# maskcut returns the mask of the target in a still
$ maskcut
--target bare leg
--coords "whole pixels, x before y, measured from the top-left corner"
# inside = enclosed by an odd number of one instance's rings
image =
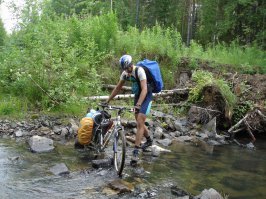
[[[143,138],[143,134],[146,138],[148,134],[148,130],[146,126],[145,125],[146,115],[141,113],[138,114],[135,114],[135,116],[137,123],[137,130],[135,142],[135,146],[140,146],[142,138]]]

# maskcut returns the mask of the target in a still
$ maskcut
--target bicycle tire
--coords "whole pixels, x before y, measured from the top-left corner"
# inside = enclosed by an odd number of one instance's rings
[[[116,170],[118,175],[121,176],[124,168],[125,163],[126,151],[126,140],[125,135],[123,130],[119,130],[115,136],[114,145],[113,144],[114,158],[114,166]]]

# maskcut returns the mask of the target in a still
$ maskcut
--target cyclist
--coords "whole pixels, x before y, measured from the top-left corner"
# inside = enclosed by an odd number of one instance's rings
[[[137,123],[137,130],[135,142],[135,146],[133,151],[133,155],[130,163],[133,165],[137,163],[139,159],[139,151],[140,149],[144,150],[148,147],[152,145],[153,141],[149,135],[148,129],[145,124],[146,117],[150,110],[152,102],[152,88],[151,84],[147,81],[147,77],[145,72],[143,68],[139,67],[136,75],[136,70],[137,66],[133,65],[132,58],[130,55],[124,55],[119,59],[120,66],[123,71],[121,75],[118,83],[111,93],[111,94],[106,102],[108,103],[118,94],[125,82],[125,81],[129,81],[133,82],[132,89],[133,87],[133,93],[135,94],[134,101],[135,118]],[[144,135],[147,141],[141,146],[141,141]],[[136,79],[137,74],[140,82],[139,84]]]

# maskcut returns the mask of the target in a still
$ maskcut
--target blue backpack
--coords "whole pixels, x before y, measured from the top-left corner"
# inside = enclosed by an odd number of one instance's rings
[[[159,64],[155,61],[151,61],[147,59],[144,59],[144,60],[137,63],[136,66],[138,66],[135,71],[135,75],[138,83],[140,86],[140,81],[138,75],[138,67],[142,67],[145,71],[147,78],[147,82],[150,84],[152,84],[152,91],[153,93],[157,93],[161,92],[161,91],[163,87],[163,82],[160,70]]]

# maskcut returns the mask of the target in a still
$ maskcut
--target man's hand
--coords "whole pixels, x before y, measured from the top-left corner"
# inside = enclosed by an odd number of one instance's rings
[[[140,104],[136,104],[134,107],[134,110],[135,114],[138,114],[140,110],[141,106]]]

